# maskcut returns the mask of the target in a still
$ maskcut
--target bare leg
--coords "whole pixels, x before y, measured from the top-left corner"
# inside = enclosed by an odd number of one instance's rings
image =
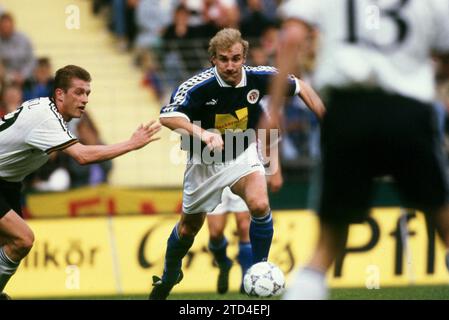
[[[32,247],[34,240],[34,234],[22,218],[12,210],[11,210],[0,219],[0,237],[2,245],[0,248],[0,292],[2,292],[10,278],[15,272],[21,260],[28,254]]]
[[[326,299],[328,294],[325,278],[325,274],[335,260],[343,251],[345,247],[348,231],[348,225],[338,225],[321,222],[320,227],[318,243],[311,259],[305,268],[301,269],[296,276],[294,282],[285,294],[283,299],[290,300],[317,300]]]
[[[264,175],[260,172],[254,172],[242,178],[236,183],[232,186],[231,191],[239,196],[244,200],[248,207],[250,211],[251,216],[256,217],[262,217],[266,215],[270,208],[269,207],[266,179]]]
[[[319,239],[316,248],[312,257],[307,266],[307,267],[321,272],[326,273],[327,271],[338,256],[342,253],[345,248],[348,232],[348,225],[337,226],[326,223],[320,222],[320,230]]]
[[[436,212],[433,216],[428,216],[427,219],[433,219],[433,221],[436,226],[436,227],[438,234],[442,240],[445,245],[447,251],[446,256],[446,267],[449,272],[449,205],[444,206],[438,210]]]
[[[224,230],[226,226],[227,219],[227,215],[225,214],[215,214],[211,215],[207,215],[207,219],[209,232],[209,240],[213,242],[218,241],[223,239],[224,235]]]
[[[250,221],[251,221],[249,212],[236,212],[235,214],[237,229],[238,235],[241,243],[242,242],[248,242],[250,241],[249,237],[249,233]]]
[[[439,235],[446,247],[446,249],[449,249],[449,205],[447,205],[438,210],[437,210],[433,216],[434,217],[433,219],[435,223],[437,231]]]

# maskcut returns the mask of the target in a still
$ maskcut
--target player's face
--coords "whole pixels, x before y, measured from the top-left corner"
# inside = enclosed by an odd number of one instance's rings
[[[65,92],[61,89],[56,89],[56,98],[60,103],[61,106],[59,110],[63,117],[65,121],[69,121],[73,118],[80,118],[85,111],[86,106],[88,102],[88,97],[91,91],[89,82],[79,79],[75,78],[71,80],[71,85],[69,89]]]
[[[245,62],[244,51],[242,43],[237,43],[226,50],[217,50],[216,56],[212,60],[213,64],[215,65],[220,76],[226,83],[232,86],[235,86],[239,84],[242,78],[242,66]]]

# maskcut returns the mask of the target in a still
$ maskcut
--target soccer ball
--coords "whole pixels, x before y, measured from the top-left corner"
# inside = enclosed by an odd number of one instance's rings
[[[260,262],[250,267],[246,273],[243,280],[244,290],[249,296],[264,297],[278,296],[284,291],[285,285],[285,280],[284,275],[280,268],[274,264],[270,262]]]

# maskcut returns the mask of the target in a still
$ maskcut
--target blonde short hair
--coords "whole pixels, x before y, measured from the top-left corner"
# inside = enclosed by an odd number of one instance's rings
[[[246,40],[242,39],[240,31],[232,28],[225,28],[220,31],[210,40],[209,45],[208,52],[211,59],[217,56],[216,55],[218,50],[226,50],[230,48],[237,43],[241,43],[243,47],[243,54],[245,59],[249,48],[249,44]]]

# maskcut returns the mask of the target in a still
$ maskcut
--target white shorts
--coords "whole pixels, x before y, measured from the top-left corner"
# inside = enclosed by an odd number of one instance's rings
[[[230,212],[234,213],[239,212],[245,212],[249,211],[249,210],[244,200],[239,196],[233,193],[229,187],[226,187],[223,191],[221,199],[221,203],[211,212],[208,214],[213,215],[222,215]]]
[[[184,179],[183,202],[183,213],[188,214],[205,213],[212,212],[221,202],[223,190],[227,187],[231,187],[243,177],[255,172],[265,175],[265,170],[258,156],[256,144],[254,143],[249,146],[247,150],[240,155],[234,160],[223,163],[216,163],[208,165],[202,164],[197,161],[192,161],[187,164]]]

